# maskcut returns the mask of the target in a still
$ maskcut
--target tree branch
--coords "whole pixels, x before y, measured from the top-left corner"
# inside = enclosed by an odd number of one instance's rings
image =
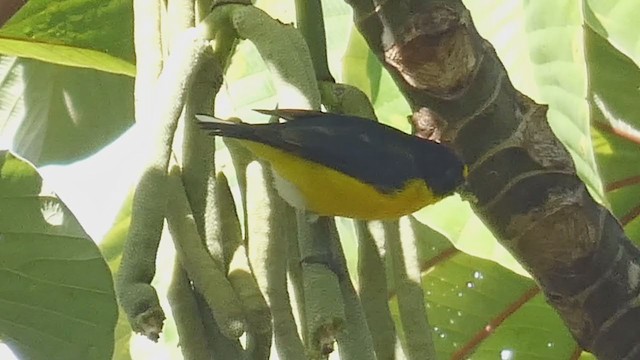
[[[419,120],[422,113],[436,113],[440,119],[434,126],[457,149],[471,168],[467,186],[478,201],[472,205],[484,222],[540,284],[548,300],[557,310],[581,346],[603,359],[637,358],[640,353],[635,327],[640,320],[640,310],[637,299],[640,289],[640,252],[625,235],[619,223],[608,210],[594,201],[577,175],[568,153],[549,128],[546,117],[547,106],[537,104],[514,89],[493,49],[477,32],[466,9],[460,1],[409,0],[379,3],[371,0],[346,0],[353,7],[355,22],[374,52],[392,75],[414,110],[414,119]]]

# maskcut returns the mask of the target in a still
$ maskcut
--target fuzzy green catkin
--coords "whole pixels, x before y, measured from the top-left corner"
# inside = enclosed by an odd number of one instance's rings
[[[230,359],[249,360],[246,356],[247,355],[242,346],[239,339],[231,339],[221,333],[221,331],[211,311],[209,306],[200,292],[194,291],[194,295],[198,306],[198,311],[208,339],[210,351],[209,355],[211,360],[226,360]]]
[[[286,211],[287,205],[280,199],[272,185],[272,175],[266,165],[254,161],[247,168],[246,174],[249,180],[246,196],[250,215],[249,220],[248,240],[249,256],[256,279],[271,309],[273,320],[274,339],[277,352],[281,359],[304,360],[304,348],[299,337],[291,306],[287,285],[286,271],[287,265],[288,241],[297,241],[287,237],[286,229],[287,223],[295,222],[293,211]]]
[[[270,354],[272,331],[271,312],[261,292],[250,266],[246,248],[242,240],[241,230],[233,197],[224,173],[219,173],[217,178],[216,191],[216,199],[222,210],[220,214],[221,235],[224,239],[224,253],[231,253],[228,268],[228,278],[242,304],[247,320],[247,350],[251,359],[268,359]]]
[[[239,246],[243,245],[242,231],[237,213],[237,209],[226,177],[223,172],[219,172],[216,177],[215,184],[215,202],[217,209],[215,215],[217,216],[216,223],[219,227],[219,237],[220,247],[223,254],[223,263],[228,272],[229,270],[229,265],[233,257]]]
[[[314,358],[322,358],[333,351],[335,338],[339,332],[343,329],[346,318],[344,304],[338,278],[334,270],[333,258],[329,247],[330,233],[332,218],[321,217],[312,222],[308,222],[308,214],[300,210],[298,214],[299,245],[302,267],[302,276],[305,304],[306,327],[308,336],[307,341],[308,355]]]
[[[304,344],[309,344],[309,336],[307,332],[307,322],[305,310],[305,298],[303,282],[302,267],[298,240],[299,234],[298,223],[298,211],[290,207],[289,212],[293,214],[294,218],[292,223],[287,225],[287,230],[285,234],[288,243],[287,254],[287,278],[289,282],[289,289],[294,293],[291,299],[292,306],[297,310],[294,314],[296,317],[297,322],[300,326],[300,332]]]
[[[195,120],[195,114],[210,113],[214,107],[213,100],[222,85],[222,69],[215,56],[205,56],[202,65],[189,89],[183,113],[184,133],[182,144],[182,178],[189,202],[201,235],[208,241],[218,237],[219,231],[217,223],[218,214],[206,214],[212,207],[216,207],[214,193],[215,180],[214,175],[214,139],[201,129]]]
[[[154,341],[158,339],[164,323],[165,315],[160,305],[156,291],[150,284],[155,274],[155,268],[156,256],[162,231],[166,192],[166,175],[161,171],[153,168],[146,171],[143,175],[135,192],[133,200],[132,218],[127,239],[124,244],[122,258],[116,280],[116,289],[119,302],[125,312],[134,331],[142,334]]]
[[[136,99],[136,119],[147,132],[151,143],[144,149],[148,152],[144,172],[134,194],[130,230],[124,249],[116,284],[118,298],[129,319],[134,330],[143,334],[155,341],[159,336],[164,320],[155,289],[149,284],[155,275],[155,258],[162,231],[166,204],[167,172],[173,139],[179,117],[185,100],[186,92],[199,66],[208,44],[196,30],[182,32],[180,37],[181,41],[177,43],[155,83],[145,82],[136,83],[136,94],[138,95],[138,85],[150,87],[147,90],[153,93],[159,105],[146,113],[140,111],[141,106],[148,110],[151,97],[143,96]]]
[[[367,321],[374,342],[377,358],[381,360],[394,360],[394,349],[396,341],[396,334],[395,327],[388,303],[388,291],[385,267],[383,257],[365,221],[354,221],[358,246],[358,275],[359,293],[362,304],[367,317]]]
[[[393,276],[394,276],[400,317],[406,344],[405,349],[407,358],[411,360],[428,360],[435,359],[435,349],[431,335],[432,331],[428,321],[421,281],[421,272],[418,257],[415,234],[409,217],[405,216],[395,221],[387,221],[383,222],[386,238],[386,243],[391,259]]]
[[[254,160],[253,154],[239,143],[236,139],[225,138],[224,143],[230,154],[234,170],[240,191],[243,214],[243,228],[246,235],[248,232],[248,216],[247,193],[247,177],[246,170],[249,163]]]
[[[229,273],[228,278],[242,304],[247,321],[247,350],[249,354],[249,358],[253,360],[268,360],[270,355],[272,333],[271,312],[251,272],[244,245],[236,249],[229,266]]]
[[[304,109],[320,109],[320,97],[308,48],[304,39],[297,29],[290,25],[286,25],[272,18],[262,10],[252,6],[245,6],[232,13],[232,21],[239,36],[251,41],[255,46],[269,69],[274,85],[277,90],[278,104],[282,107]]]
[[[246,6],[233,11],[231,16],[232,22],[239,36],[248,40],[254,44],[270,71],[272,80],[277,91],[278,105],[283,108],[314,109],[320,109],[320,97],[308,48],[301,34],[292,26],[283,24],[273,19],[260,9],[250,6]],[[277,349],[288,353],[298,351],[299,356],[303,356],[299,351],[300,346],[292,319],[290,308],[283,307],[278,316],[274,315]],[[269,278],[281,277],[277,280],[280,284],[274,295],[279,297],[270,304],[290,299],[283,283],[283,263],[273,265],[269,264],[267,271]],[[297,296],[298,306],[304,306],[302,286],[298,286]],[[271,258],[265,260],[269,263],[282,254],[274,254]],[[274,229],[262,229],[258,228],[247,231],[273,231]],[[292,219],[290,215],[282,222],[290,223]],[[247,209],[252,202],[246,201]],[[288,55],[292,53],[296,53],[295,58]],[[254,268],[258,263],[252,259]],[[273,211],[277,211],[278,206],[274,206]],[[306,315],[301,316],[303,322]],[[301,314],[307,310],[301,309]],[[297,278],[295,273],[292,278]],[[300,275],[296,280],[301,280]]]
[[[142,188],[138,187],[134,195],[135,227],[133,217],[128,239],[125,243],[120,267],[116,280],[116,291],[119,302],[126,314],[133,330],[146,336],[156,342],[162,329],[165,317],[155,290],[150,284],[155,274],[155,258],[162,230],[163,214],[165,199],[163,192],[165,173],[149,166],[141,178]],[[162,45],[160,29],[160,5],[157,1],[143,0],[135,0],[133,4],[134,18],[134,43],[137,62],[137,74],[135,82],[135,115],[137,122],[149,117],[145,112],[145,105],[150,103],[157,78],[162,69]],[[147,213],[148,206],[152,210]]]
[[[278,92],[278,103],[280,107],[307,109],[320,109],[320,97],[310,56],[306,43],[298,31],[290,25],[285,25],[271,18],[263,11],[252,6],[234,7],[230,12],[231,21],[239,36],[250,41],[255,45],[270,71],[274,85]],[[276,333],[280,330],[285,330],[292,336],[291,325],[286,328],[276,328]],[[288,343],[291,348],[297,347],[293,337],[289,337],[292,341]],[[245,209],[252,205],[250,201],[245,200]],[[280,319],[291,318],[286,313]],[[291,52],[296,53],[295,57],[288,56]],[[248,224],[246,216],[244,225]],[[238,176],[240,183],[243,177]],[[252,212],[246,211],[245,215]],[[247,231],[251,231],[247,225]],[[281,293],[285,294],[283,288]],[[256,264],[252,259],[252,264]]]
[[[363,307],[354,287],[348,272],[347,263],[337,229],[334,221],[328,222],[329,229],[329,244],[333,258],[334,270],[338,277],[344,303],[346,320],[344,328],[336,335],[341,360],[365,360],[376,359],[376,354],[374,350],[373,340],[367,322]]]
[[[240,337],[245,332],[244,313],[239,300],[220,265],[213,260],[205,248],[196,226],[182,183],[178,167],[174,165],[169,176],[170,182],[169,192],[170,198],[169,205],[167,209],[167,221],[180,260],[197,290],[203,295],[213,314],[223,334],[232,339]]]
[[[172,312],[180,340],[180,349],[185,360],[197,360],[207,358],[210,351],[204,327],[200,319],[197,303],[189,280],[178,259],[176,259],[174,265],[174,269],[167,296]]]
[[[329,111],[361,117],[369,119],[376,120],[376,115],[373,106],[365,94],[359,89],[353,86],[346,84],[342,84],[325,81],[319,83],[319,88],[323,104],[326,106]]]

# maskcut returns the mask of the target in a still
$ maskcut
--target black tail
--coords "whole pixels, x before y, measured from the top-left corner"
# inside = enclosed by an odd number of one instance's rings
[[[328,114],[319,111],[311,110],[289,109],[278,109],[270,110],[258,109],[254,109],[254,111],[267,115],[273,116],[289,121],[306,118],[311,118],[320,117]]]
[[[228,120],[221,119],[208,115],[199,114],[195,116],[201,129],[208,131],[210,135],[234,138],[240,139],[255,140],[254,130],[252,125],[239,122],[235,122]]]

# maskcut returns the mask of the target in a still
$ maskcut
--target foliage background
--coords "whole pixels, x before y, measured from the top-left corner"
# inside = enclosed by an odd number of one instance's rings
[[[133,75],[135,71],[131,29],[132,17],[130,0],[77,0],[63,1],[32,0],[0,30],[0,73],[0,148],[10,149],[34,164],[48,186],[60,196],[92,238],[102,242],[103,256],[115,267],[128,222],[126,197],[139,176],[146,138],[133,124]],[[494,45],[515,87],[535,100],[550,105],[549,120],[554,131],[571,152],[580,175],[594,196],[613,210],[632,239],[640,240],[640,196],[639,143],[640,33],[635,19],[640,18],[640,6],[633,0],[559,0],[466,0],[466,4],[479,31]],[[473,359],[517,358],[563,359],[581,356],[575,344],[551,308],[545,304],[534,283],[459,198],[451,198],[417,213],[415,224],[422,242],[423,285],[439,358],[459,357],[474,348]],[[352,25],[350,10],[341,0],[323,0],[330,67],[337,80],[358,86],[370,97],[381,120],[407,131],[408,106]],[[71,315],[59,317],[54,328],[44,321],[20,322],[6,315],[26,310],[14,299],[44,299],[38,286],[22,284],[14,290],[0,292],[0,335],[16,350],[16,338],[21,339],[20,352],[36,354],[47,349],[102,348],[90,358],[104,358],[115,341],[109,336],[100,337],[101,347],[79,336],[61,342],[57,335],[59,327],[79,335],[83,330]],[[217,98],[216,111],[220,117],[235,115],[251,121],[260,121],[249,109],[274,107],[274,90],[268,71],[252,44],[242,42],[230,65],[223,90]],[[46,244],[28,241],[36,226],[33,217],[19,217],[0,223],[0,234],[14,232],[17,223],[21,241],[0,243],[0,270],[4,279],[12,269],[8,261],[20,249],[37,258]],[[107,290],[112,285],[105,268],[77,265],[72,254],[61,253],[49,270],[76,264],[79,280]],[[148,347],[145,340],[135,339],[132,345],[137,358],[157,358],[169,347],[168,359],[178,357],[175,331],[168,325],[160,345]],[[65,282],[53,279],[29,261],[13,270],[31,279],[47,280],[53,287],[46,298],[65,293]],[[292,1],[264,0],[256,4],[285,23],[295,20]],[[340,220],[340,231],[351,266],[355,264],[356,249],[350,221]],[[118,325],[115,359],[128,358],[126,326]],[[15,189],[0,187],[2,215],[15,210]],[[38,175],[6,166],[5,161],[0,180],[34,178]],[[114,311],[106,311],[88,320],[109,328],[115,325]],[[34,301],[25,314],[52,313],[51,301]],[[220,170],[230,168],[227,152],[218,151]],[[158,262],[171,262],[170,249],[164,246]],[[158,284],[167,283],[169,273],[158,274]],[[22,206],[43,209],[43,205],[17,201]],[[42,230],[47,237],[55,235],[59,228]],[[80,295],[78,301],[90,302],[90,298]],[[31,196],[42,196],[40,189]]]

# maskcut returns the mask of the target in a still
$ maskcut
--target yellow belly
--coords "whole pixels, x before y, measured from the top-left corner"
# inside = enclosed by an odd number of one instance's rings
[[[303,196],[306,209],[322,216],[340,216],[365,220],[391,219],[412,213],[438,200],[422,180],[418,179],[410,180],[401,191],[385,194],[378,191],[372,186],[361,182],[343,173],[310,161],[305,160],[270,146],[242,139],[241,143],[259,157],[269,162],[273,170],[296,187],[298,192]]]

